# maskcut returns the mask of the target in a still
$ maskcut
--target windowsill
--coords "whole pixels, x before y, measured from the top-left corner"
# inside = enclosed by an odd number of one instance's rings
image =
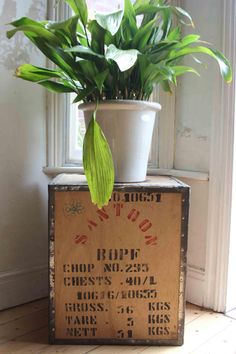
[[[149,168],[147,172],[148,175],[169,175],[175,177],[181,178],[185,178],[202,181],[208,181],[209,179],[209,174],[205,172],[191,171],[181,170],[171,169],[167,169]],[[43,172],[47,175],[51,177],[53,177],[59,174],[65,173],[69,173],[84,174],[83,167],[65,166],[67,167],[45,167],[43,168]]]

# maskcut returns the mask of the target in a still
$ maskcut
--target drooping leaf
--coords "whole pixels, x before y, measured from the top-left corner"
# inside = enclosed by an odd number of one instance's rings
[[[70,18],[65,21],[59,22],[50,22],[45,26],[50,30],[59,31],[69,40],[70,44],[75,46],[77,43],[77,29],[79,16],[77,15]]]
[[[122,72],[127,70],[134,66],[135,62],[136,63],[139,52],[139,51],[135,49],[123,50],[116,48],[112,43],[107,49],[105,56],[108,61],[110,59],[116,62],[118,66],[121,71]]]
[[[44,24],[38,21],[36,21],[30,18],[26,17],[22,17],[8,24],[13,26],[15,27],[19,27],[24,25],[28,25],[37,26],[43,28],[44,28]]]
[[[61,73],[55,70],[51,70],[31,65],[32,64],[23,64],[16,69],[16,76],[25,80],[33,82],[37,82],[51,78],[59,78],[61,77]]]
[[[186,47],[182,49],[176,51],[174,50],[171,52],[169,57],[171,61],[175,60],[178,58],[183,57],[190,54],[200,53],[209,55],[217,61],[220,68],[220,71],[222,76],[226,82],[231,82],[232,80],[232,70],[229,62],[223,54],[217,50],[206,47],[201,46],[197,46],[195,47]]]
[[[175,76],[179,76],[184,74],[187,73],[187,72],[197,74],[195,75],[200,76],[198,72],[193,68],[188,66],[171,66],[171,68],[173,71]]]
[[[45,80],[45,81],[38,82],[39,84],[43,86],[47,89],[52,92],[61,93],[70,93],[75,91],[75,90],[67,85],[57,82],[49,80]]]
[[[190,26],[194,27],[194,24],[192,18],[188,12],[187,12],[183,9],[182,8],[173,6],[172,9],[173,11],[177,16],[180,20],[180,21],[186,25],[192,25]],[[186,18],[188,21],[190,22],[186,22]]]
[[[162,88],[164,92],[172,93],[172,92],[169,82],[166,80],[164,80],[160,82]]]
[[[41,51],[44,55],[48,58],[60,68],[68,74],[71,78],[76,79],[77,79],[76,73],[77,67],[76,69],[76,64],[73,58],[59,47],[55,47],[51,46],[48,42],[43,39],[39,37],[32,38],[31,36],[27,34],[27,35],[32,41]]]
[[[192,35],[188,35],[182,38],[175,46],[175,48],[182,48],[187,46],[198,41],[200,37],[199,35],[191,34]]]
[[[84,138],[83,149],[83,164],[91,195],[92,202],[100,208],[108,204],[110,198],[113,190],[114,180],[114,167],[113,163],[112,156],[108,143],[100,127],[96,120],[96,114],[95,111],[91,119]]]
[[[16,32],[21,31],[25,32],[25,33],[29,32],[32,36],[34,36],[42,38],[50,43],[52,43],[56,45],[61,45],[61,41],[52,33],[43,27],[36,25],[21,25],[23,26],[18,26],[18,27],[12,30],[7,31],[7,37],[8,39],[12,38],[15,34]]]
[[[226,82],[230,83],[232,80],[232,70],[229,62],[227,58],[219,51],[215,49],[211,49],[210,47],[210,50],[213,54],[215,56],[213,56],[217,61],[219,65],[222,77],[223,77]]]
[[[119,29],[120,27],[123,16],[123,10],[119,10],[117,11],[112,13],[106,14],[95,14],[95,18],[98,24],[103,28],[108,31],[114,36]]]
[[[88,11],[87,7],[86,0],[63,0],[69,5],[76,15],[79,15],[81,21],[84,26],[87,24],[88,18]]]

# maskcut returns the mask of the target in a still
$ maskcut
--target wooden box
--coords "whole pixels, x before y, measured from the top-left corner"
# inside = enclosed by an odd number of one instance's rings
[[[87,185],[83,176],[73,175],[60,175],[49,185],[49,233],[50,263],[49,281],[50,289],[50,343],[107,344],[165,345],[179,345],[183,344],[186,263],[187,231],[189,196],[189,187],[177,180],[169,177],[149,177],[144,183],[116,184],[109,205],[99,210],[91,203]]]

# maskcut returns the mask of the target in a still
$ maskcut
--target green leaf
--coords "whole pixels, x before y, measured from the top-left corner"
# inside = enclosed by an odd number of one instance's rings
[[[105,56],[108,61],[110,59],[116,62],[119,68],[122,72],[127,70],[134,66],[135,62],[136,63],[139,52],[139,51],[135,49],[123,50],[116,48],[112,43],[107,49]]]
[[[96,112],[94,112],[88,127],[84,138],[83,149],[83,164],[91,195],[92,202],[98,205],[98,208],[102,208],[103,206],[108,204],[110,198],[113,190],[114,180],[114,168],[112,156],[108,143],[99,125],[96,120]]]
[[[94,82],[95,80],[98,89],[100,93],[101,93],[104,82],[106,79],[109,73],[109,70],[108,69],[98,74],[94,77]]]
[[[179,41],[181,38],[181,32],[179,27],[176,27],[170,31],[167,38],[168,41]]]
[[[52,92],[61,93],[67,93],[74,92],[75,90],[64,84],[48,80],[40,82],[38,82],[38,83],[43,86],[47,89]]]
[[[182,48],[187,46],[198,41],[200,37],[199,35],[191,34],[189,35],[188,35],[181,39],[180,42],[175,45],[176,48]]]
[[[82,60],[77,62],[78,72],[78,76],[80,77],[82,73],[83,80],[87,83],[85,84],[94,84],[94,78],[98,73],[99,72],[94,62],[92,61],[86,60]]]
[[[190,26],[194,27],[194,24],[192,19],[189,13],[184,10],[183,9],[179,7],[173,7],[175,6],[171,7],[173,11],[177,16],[183,24],[188,25],[192,25]],[[189,22],[186,22],[185,19],[188,19]]]
[[[61,48],[52,46],[45,40],[39,37],[37,38],[33,38],[29,35],[30,36],[27,35],[37,47],[41,50],[44,55],[48,58],[60,68],[72,78],[77,79],[75,74],[77,69],[76,64],[74,60],[69,54],[64,52]]]
[[[135,13],[131,0],[124,0],[124,14],[122,22],[122,31],[124,36],[126,40],[132,40],[138,30]]]
[[[24,25],[20,26],[15,29],[7,31],[7,37],[8,39],[12,38],[15,34],[16,32],[21,31],[25,32],[25,33],[29,32],[34,38],[34,36],[42,38],[46,40],[51,43],[58,45],[61,45],[61,41],[52,33],[43,27],[36,25]]]
[[[81,90],[80,92],[73,101],[73,103],[82,102],[82,101],[86,101],[86,99],[90,96],[88,95],[92,94],[95,90],[94,86],[90,86],[85,89]]]
[[[16,76],[25,80],[33,82],[37,82],[51,78],[59,78],[61,77],[61,73],[55,70],[51,70],[31,65],[32,64],[23,64],[16,69]]]
[[[194,47],[186,47],[177,51],[173,50],[170,54],[169,58],[172,61],[190,54],[199,53],[206,54],[210,56],[215,59],[218,63],[220,70],[221,74],[224,79],[228,83],[232,81],[232,70],[229,62],[226,58],[220,51],[206,47],[201,46],[198,46]]]
[[[147,43],[152,33],[153,28],[155,24],[156,20],[152,20],[139,29],[139,30],[134,37],[132,43],[133,48],[137,48],[140,50],[141,50],[147,46]]]
[[[123,16],[123,10],[119,10],[117,11],[112,13],[106,14],[95,14],[95,18],[98,24],[103,28],[108,31],[114,36],[119,29],[120,27]]]
[[[19,27],[23,25],[30,25],[37,26],[43,28],[44,28],[44,24],[38,21],[33,20],[27,17],[21,17],[21,18],[10,23],[8,24],[13,26],[15,27]]]
[[[91,49],[90,48],[79,45],[65,50],[67,52],[74,52],[78,53],[81,58],[90,60],[103,59],[103,60],[105,59],[104,56],[99,54],[95,52]]]
[[[210,50],[213,54],[213,56],[217,61],[219,65],[221,73],[222,76],[227,83],[230,83],[232,80],[232,70],[229,62],[227,58],[219,51],[215,49],[210,49]]]
[[[96,20],[93,20],[89,23],[88,28],[91,34],[91,49],[95,52],[104,55],[104,50],[105,34],[109,32],[107,32],[98,24]]]
[[[151,14],[155,15],[155,14],[164,10],[168,8],[170,8],[170,6],[158,6],[147,3],[146,4],[141,1],[139,6],[135,6],[135,12],[137,17],[137,15],[146,14]]]
[[[175,76],[179,76],[184,74],[188,72],[190,72],[196,74],[198,76],[200,76],[198,72],[193,68],[188,66],[171,66],[171,68],[173,71]]]
[[[172,92],[169,82],[166,80],[164,80],[160,82],[162,88],[164,92],[172,93]]]
[[[63,0],[69,5],[76,15],[79,15],[80,19],[84,26],[87,24],[88,18],[88,12],[87,5],[85,0]]]
[[[73,46],[77,44],[77,28],[79,16],[77,15],[70,18],[65,21],[61,22],[50,22],[45,26],[50,30],[59,31],[63,33]]]

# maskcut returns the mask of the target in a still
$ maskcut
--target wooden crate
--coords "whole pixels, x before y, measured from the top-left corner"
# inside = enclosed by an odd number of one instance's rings
[[[181,345],[183,341],[187,238],[187,231],[189,196],[189,187],[177,180],[169,177],[148,177],[147,182],[130,184],[116,184],[109,205],[99,210],[91,203],[87,185],[83,176],[73,175],[60,175],[49,185],[49,227],[50,273],[49,279],[50,291],[50,343],[107,344],[165,345]]]

